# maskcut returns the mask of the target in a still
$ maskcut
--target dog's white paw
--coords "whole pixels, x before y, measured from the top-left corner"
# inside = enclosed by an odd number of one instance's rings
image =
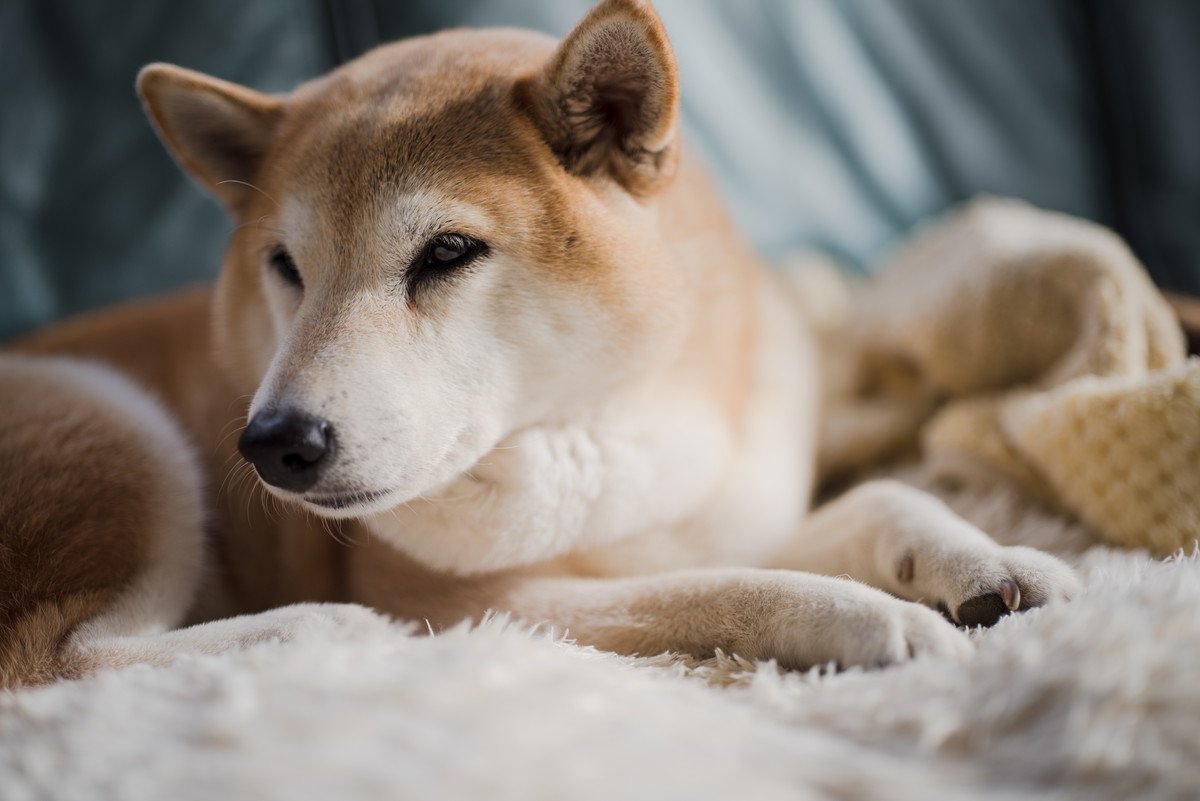
[[[312,634],[322,636],[355,637],[386,629],[390,624],[387,618],[361,605],[349,603],[300,603],[262,613],[264,630],[270,631],[275,639],[290,640],[304,634]]]
[[[937,608],[954,621],[965,626],[990,626],[1009,613],[1070,599],[1081,591],[1081,585],[1072,568],[1054,556],[1031,548],[995,546],[952,550],[941,554],[906,553],[897,566],[897,577],[902,584],[911,582],[923,601]]]
[[[839,652],[833,660],[841,667],[859,666],[868,668],[889,666],[923,656],[943,658],[962,658],[970,654],[972,650],[969,640],[959,631],[950,625],[935,612],[923,606],[903,601],[897,601],[886,605],[872,606],[861,609],[855,617],[847,620],[839,635]]]
[[[171,633],[182,641],[194,641],[197,645],[196,650],[209,651],[239,650],[265,642],[289,642],[304,636],[328,638],[353,638],[389,627],[387,619],[375,612],[357,604],[339,603],[300,603],[259,613],[228,618],[198,625]]]
[[[866,586],[847,581],[834,580],[840,585],[827,593],[814,604],[812,599],[793,610],[781,611],[771,631],[770,654],[784,666],[801,668],[832,663],[840,667],[880,668],[922,657],[961,659],[974,650],[968,638],[934,611],[918,604],[900,600]]]

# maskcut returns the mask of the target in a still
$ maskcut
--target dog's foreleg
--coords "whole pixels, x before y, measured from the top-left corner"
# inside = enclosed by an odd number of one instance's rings
[[[782,666],[800,668],[831,663],[843,666],[883,666],[921,655],[957,657],[970,651],[968,640],[932,611],[851,581],[789,571],[737,569],[687,571],[626,579],[547,578],[522,580],[496,601],[497,606],[530,621],[544,621],[560,627],[575,641],[627,655],[652,655],[670,651],[709,657],[718,649],[752,659],[776,659]]]
[[[1080,585],[1071,568],[1057,558],[1031,548],[1001,546],[929,494],[895,481],[873,481],[862,485],[816,511],[804,524],[801,534],[775,562],[775,566],[854,578],[903,598],[942,609],[963,625],[990,625],[1006,613],[1065,599],[1078,592]]]

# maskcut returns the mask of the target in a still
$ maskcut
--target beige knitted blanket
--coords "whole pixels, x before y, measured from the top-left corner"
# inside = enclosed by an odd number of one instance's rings
[[[875,279],[853,288],[831,282],[827,274],[799,271],[825,343],[827,421],[820,456],[825,478],[849,478],[906,456],[919,455],[925,472],[947,486],[1010,482],[1035,500],[1075,517],[1110,544],[1147,548],[1160,555],[1194,547],[1200,534],[1200,359],[1188,360],[1180,324],[1133,254],[1117,236],[1099,225],[1011,201],[983,198],[925,228],[893,256]]]

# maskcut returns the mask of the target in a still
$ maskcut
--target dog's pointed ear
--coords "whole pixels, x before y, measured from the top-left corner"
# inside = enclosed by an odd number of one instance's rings
[[[180,165],[210,193],[236,212],[253,189],[247,185],[252,184],[281,117],[283,104],[281,100],[201,73],[166,64],[152,64],[139,71],[137,89],[147,113],[161,139]]]
[[[649,195],[667,182],[674,173],[678,148],[679,85],[676,62],[663,25],[649,0],[603,0],[566,36],[545,68],[521,89],[541,131],[566,170],[582,176],[608,175],[635,195]]]

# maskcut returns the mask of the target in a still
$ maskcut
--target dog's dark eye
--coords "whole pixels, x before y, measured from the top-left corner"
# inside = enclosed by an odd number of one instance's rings
[[[269,257],[269,264],[287,283],[298,288],[303,288],[303,280],[289,252],[280,245],[272,251]]]
[[[458,234],[443,234],[433,239],[426,245],[421,260],[421,267],[433,270],[447,270],[463,266],[477,258],[487,250],[486,244],[473,238]]]
[[[428,242],[409,267],[408,273],[410,297],[420,297],[421,294],[455,275],[482,256],[487,254],[489,249],[484,242],[462,234],[446,233],[435,237]]]

